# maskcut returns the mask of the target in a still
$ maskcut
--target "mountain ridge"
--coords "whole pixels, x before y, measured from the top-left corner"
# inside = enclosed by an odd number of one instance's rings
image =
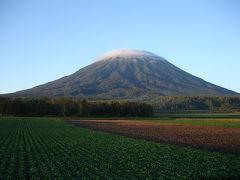
[[[56,97],[65,96],[77,98],[98,99],[147,99],[151,97],[174,95],[193,96],[197,95],[202,96],[212,96],[239,95],[238,93],[219,86],[215,85],[182,70],[163,58],[150,52],[135,50],[121,49],[119,50],[114,50],[95,59],[95,62],[83,68],[68,76],[63,77],[57,80],[53,81],[25,90],[5,95],[3,96],[12,97],[40,97],[44,96],[51,97]]]

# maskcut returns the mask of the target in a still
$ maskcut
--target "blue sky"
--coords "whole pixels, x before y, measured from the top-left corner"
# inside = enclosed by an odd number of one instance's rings
[[[169,61],[184,70],[215,84],[240,92],[240,15],[240,0],[164,0],[58,0],[43,0],[39,1],[31,0],[0,0],[0,93],[9,93],[28,88],[51,81],[70,74],[93,62],[95,58],[113,49],[124,48],[147,50],[164,57]]]

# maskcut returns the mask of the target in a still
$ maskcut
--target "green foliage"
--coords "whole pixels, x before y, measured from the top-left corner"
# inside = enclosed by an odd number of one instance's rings
[[[22,99],[18,98],[14,99],[4,98],[0,98],[0,115],[29,116],[60,116],[67,117],[72,116],[81,117],[79,116],[87,117],[92,116],[96,117],[101,116],[105,117],[114,116],[122,117],[125,116],[150,116],[153,114],[153,110],[151,106],[145,103],[125,101],[117,102],[119,101],[102,101],[90,102],[86,100],[79,100],[65,97],[61,97],[56,99],[52,99],[45,97],[44,98],[34,99]]]
[[[174,146],[139,140],[111,134],[93,131],[76,127],[69,124],[56,118],[0,118],[0,179],[238,179],[240,176],[240,156],[226,155],[188,148]]]
[[[149,101],[154,107],[155,110],[160,112],[163,111],[176,111],[180,112],[196,110],[200,110],[214,112],[225,112],[240,111],[240,97],[236,96],[237,97],[226,97],[218,96],[220,97],[212,96],[213,97],[207,96],[167,96],[165,97],[157,98],[153,100]]]

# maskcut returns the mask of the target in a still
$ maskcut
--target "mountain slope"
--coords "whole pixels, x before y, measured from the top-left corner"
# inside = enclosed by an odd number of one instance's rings
[[[115,50],[100,57],[92,64],[81,69],[73,74],[51,82],[26,90],[6,95],[12,97],[36,97],[47,96],[52,97],[67,96],[80,98],[101,99],[129,99],[146,98],[151,96],[180,95],[237,95],[237,93],[207,82],[184,71],[178,68],[164,59],[152,53],[144,51],[120,49],[121,50]]]

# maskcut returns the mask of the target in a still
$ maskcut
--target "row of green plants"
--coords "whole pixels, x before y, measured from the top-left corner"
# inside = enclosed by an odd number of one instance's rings
[[[38,118],[4,117],[0,117],[0,179],[237,179],[240,175],[240,156],[226,155],[194,149],[138,140],[121,136],[84,129],[74,126],[56,118]]]
[[[64,97],[52,99],[45,97],[43,98],[28,99],[14,98],[0,98],[0,115],[5,116],[13,115],[14,116],[62,116],[64,117],[69,116],[74,117],[72,116],[81,117],[91,117],[89,116],[96,117],[103,116],[115,117],[146,116],[152,116],[153,110],[152,106],[145,103],[138,102],[122,101],[102,101],[92,102],[85,100],[81,100]]]
[[[225,119],[207,118],[181,118],[169,119],[165,118],[161,120],[162,119],[147,119],[147,118],[143,120],[142,119],[140,120],[135,119],[132,121],[138,121],[153,122],[164,123],[181,124],[193,125],[208,126],[220,127],[233,128],[240,128],[240,119]]]

